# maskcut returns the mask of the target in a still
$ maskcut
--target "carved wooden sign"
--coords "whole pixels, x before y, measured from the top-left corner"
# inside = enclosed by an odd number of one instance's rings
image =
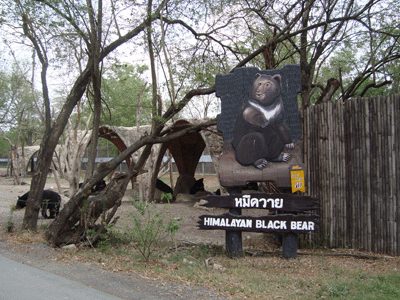
[[[300,91],[301,87],[300,67],[296,65],[286,65],[282,69],[261,71],[256,68],[237,68],[232,74],[216,75],[216,94],[221,100],[221,113],[217,117],[217,129],[222,132],[224,141],[223,154],[220,159],[219,168],[219,178],[222,186],[244,186],[247,181],[275,181],[278,187],[291,187],[289,169],[290,165],[301,163],[300,142],[301,133],[300,122],[297,100],[297,95]]]
[[[230,208],[255,208],[271,210],[277,210],[285,212],[303,212],[317,209],[319,205],[318,201],[310,196],[302,196],[289,194],[249,193],[250,194],[236,195],[215,196],[213,195],[202,198],[208,202],[201,205],[207,207]]]
[[[220,215],[204,215],[200,216],[200,220],[198,222],[199,229],[206,229],[213,230],[217,229],[226,230],[246,231],[255,232],[281,232],[304,233],[314,232],[319,229],[318,216],[314,215],[298,215],[286,214],[257,217],[247,216],[239,216],[228,213]]]
[[[300,233],[313,232],[318,230],[318,215],[304,214],[296,215],[287,213],[305,213],[319,208],[319,202],[315,198],[308,196],[279,193],[275,194],[267,193],[250,193],[241,195],[239,194],[220,196],[213,195],[202,198],[208,202],[201,205],[208,207],[229,208],[235,208],[264,209],[281,212],[282,214],[257,217],[235,215],[228,213],[221,215],[202,215],[198,223],[199,229],[219,229],[245,231],[273,232],[274,231]]]

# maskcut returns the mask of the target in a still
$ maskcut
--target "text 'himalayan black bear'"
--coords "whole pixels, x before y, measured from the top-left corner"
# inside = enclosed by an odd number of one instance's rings
[[[43,193],[41,203],[41,213],[44,218],[53,219],[54,219],[56,215],[58,215],[60,209],[61,197],[59,194],[53,191],[49,190],[44,190]],[[16,209],[21,209],[25,207],[26,207],[29,194],[29,192],[25,193],[25,194],[18,198],[16,206]],[[47,210],[49,210],[50,215],[48,217],[47,214]]]
[[[284,106],[280,95],[281,91],[281,76],[278,74],[272,76],[258,73],[249,91],[249,97],[236,121],[234,136],[232,144],[235,150],[236,159],[241,165],[246,166],[253,165],[261,170],[266,166],[268,161],[277,162],[286,162],[290,159],[290,155],[283,152],[285,147],[290,148],[294,147],[291,137],[291,133],[285,123]]]

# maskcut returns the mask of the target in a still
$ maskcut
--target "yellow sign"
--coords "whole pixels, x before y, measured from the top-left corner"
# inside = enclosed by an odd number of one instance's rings
[[[297,165],[291,167],[290,176],[291,174],[291,181],[292,193],[294,193],[298,191],[306,193],[305,192],[305,180],[304,171],[302,167],[303,166]]]

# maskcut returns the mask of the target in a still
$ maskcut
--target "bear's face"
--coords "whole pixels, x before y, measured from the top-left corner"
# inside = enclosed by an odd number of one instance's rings
[[[260,104],[265,105],[269,105],[273,103],[277,97],[279,97],[281,89],[281,76],[278,74],[272,76],[268,75],[261,74],[257,73],[255,77],[253,84],[250,89],[249,95],[252,99],[257,100]]]
[[[23,196],[21,197],[18,196],[18,199],[15,207],[17,210],[20,209],[25,208],[27,205],[27,200],[22,199]]]

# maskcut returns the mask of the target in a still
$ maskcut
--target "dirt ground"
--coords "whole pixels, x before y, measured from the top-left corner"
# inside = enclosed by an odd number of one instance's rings
[[[224,245],[225,241],[225,232],[220,230],[198,230],[197,225],[199,217],[204,214],[221,214],[228,211],[225,209],[205,208],[198,205],[199,199],[192,195],[185,195],[179,194],[175,202],[171,203],[170,207],[166,207],[166,212],[170,213],[172,217],[177,219],[180,227],[176,234],[177,243],[182,242],[198,244],[201,243],[219,245]],[[12,178],[7,178],[0,175],[0,225],[3,229],[9,220],[11,207],[16,204],[17,198],[30,190],[30,178],[25,178],[21,180],[26,184],[20,185],[14,185]],[[117,224],[119,226],[129,226],[129,213],[134,209],[130,201],[135,192],[129,186],[123,199],[122,204],[117,213],[120,218]],[[218,179],[214,176],[203,176],[206,190],[212,191],[218,189]],[[13,211],[12,220],[16,227],[21,224],[25,213],[25,209]],[[57,186],[53,178],[48,178],[45,189],[57,191]],[[253,237],[261,236],[263,234],[257,233],[243,233],[243,240],[249,240]],[[243,210],[243,215],[248,215],[265,214],[265,211]],[[61,179],[62,194],[68,192],[68,182]],[[43,219],[39,214],[38,227],[44,226],[52,220]],[[69,199],[63,196],[62,205]],[[156,204],[162,207],[168,206],[165,204]]]

